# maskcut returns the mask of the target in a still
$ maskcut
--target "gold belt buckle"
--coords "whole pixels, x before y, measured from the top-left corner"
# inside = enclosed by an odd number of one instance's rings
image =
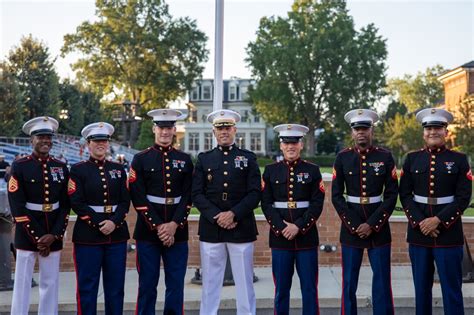
[[[105,205],[104,208],[104,212],[107,213],[112,213],[113,211],[113,207],[110,205]]]
[[[53,209],[53,205],[51,204],[43,204],[42,207],[42,211],[45,212],[51,212]]]
[[[429,205],[435,205],[439,204],[437,202],[437,198],[432,197],[429,197],[428,196],[427,201]]]
[[[361,197],[360,200],[360,204],[368,204],[369,202],[369,198],[367,197]]]
[[[168,197],[170,198],[165,198],[165,201],[166,205],[171,205],[175,204],[175,198],[174,198]]]
[[[222,200],[225,201],[226,201],[228,196],[226,192],[225,192],[223,193],[222,194]]]
[[[288,209],[296,209],[297,205],[295,201],[290,201],[287,203]]]

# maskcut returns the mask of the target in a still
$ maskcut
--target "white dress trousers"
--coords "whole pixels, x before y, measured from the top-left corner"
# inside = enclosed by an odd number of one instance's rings
[[[38,252],[28,251],[17,249],[16,266],[14,280],[14,285],[11,312],[12,315],[27,315],[29,310],[31,286],[33,273],[36,259],[39,261],[39,298],[38,315],[54,315],[58,314],[58,287],[59,273],[60,255],[61,251],[56,251],[52,252],[46,257],[40,256]]]
[[[200,315],[217,315],[220,302],[220,295],[223,283],[228,249],[232,272],[235,283],[236,293],[237,315],[256,315],[256,301],[253,283],[253,265],[254,243],[212,243],[200,241],[200,248],[202,275],[202,295],[200,309]]]

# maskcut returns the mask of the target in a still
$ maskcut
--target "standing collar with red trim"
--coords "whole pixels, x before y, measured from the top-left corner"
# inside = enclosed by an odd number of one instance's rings
[[[356,152],[360,154],[365,154],[369,153],[375,149],[375,147],[373,146],[369,146],[368,148],[364,149],[362,149],[356,146],[353,147],[354,152]]]
[[[446,146],[444,145],[443,145],[439,147],[430,148],[426,146],[425,145],[424,151],[425,149],[428,153],[437,154],[441,153],[447,150]]]
[[[161,152],[168,152],[172,150],[173,150],[173,146],[172,145],[164,146],[159,145],[155,143],[153,146],[154,149]]]
[[[89,158],[89,161],[100,166],[104,165],[106,163],[107,159],[105,158],[101,160],[93,158],[91,155]]]
[[[228,146],[226,146],[218,145],[217,148],[221,151],[229,151],[235,149],[237,147],[235,143],[232,144]]]
[[[285,159],[282,162],[287,165],[290,166],[294,166],[301,162],[302,161],[301,158],[299,158],[293,161],[289,161]]]
[[[49,155],[49,153],[47,157],[41,157],[34,152],[32,152],[30,156],[35,160],[36,160],[40,162],[46,162],[51,160],[53,158]]]

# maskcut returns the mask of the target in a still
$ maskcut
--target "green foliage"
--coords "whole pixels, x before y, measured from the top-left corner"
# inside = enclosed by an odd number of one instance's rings
[[[13,48],[9,53],[7,60],[7,66],[8,70],[15,78],[19,85],[19,88],[24,97],[25,120],[30,119],[37,116],[46,115],[58,117],[60,100],[59,95],[59,79],[54,68],[54,61],[50,61],[50,56],[48,48],[41,42],[30,35],[22,38],[19,46]]]
[[[317,156],[304,157],[304,159],[316,164],[321,167],[332,167],[334,163],[336,156],[337,155],[315,155]]]
[[[140,150],[142,150],[154,144],[154,135],[152,130],[153,126],[153,124],[152,120],[143,120],[141,124],[140,134],[138,140],[135,145],[134,148]]]
[[[19,135],[23,121],[22,113],[23,111],[23,100],[18,83],[12,73],[10,73],[5,64],[1,62],[0,67],[0,121],[2,122],[0,125],[0,135],[10,137]]]
[[[354,27],[354,22],[347,9],[345,1],[340,0],[302,1],[296,0],[286,18],[276,17],[261,18],[256,40],[248,44],[247,49],[248,56],[246,60],[251,69],[257,84],[249,93],[256,108],[269,123],[276,124],[290,121],[307,125],[310,129],[307,139],[307,152],[314,153],[314,130],[321,127],[326,123],[336,126],[341,125],[344,113],[349,109],[357,107],[370,107],[381,94],[381,87],[385,85],[385,59],[387,54],[385,40],[378,34],[375,26],[370,24],[357,31]]]
[[[419,109],[435,106],[443,102],[444,96],[444,91],[442,83],[436,78],[446,70],[441,65],[435,65],[437,66],[427,68],[424,72],[420,72],[414,76],[406,74],[401,78],[395,78],[388,81],[387,92],[392,98],[405,106],[409,112],[413,112]]]
[[[454,127],[455,142],[459,150],[469,155],[473,160],[474,156],[474,94],[470,95],[466,95],[457,108],[457,112],[455,116]]]
[[[397,113],[393,119],[389,119],[384,125],[382,130],[376,129],[376,138],[381,139],[386,146],[389,147],[396,160],[398,165],[401,165],[403,157],[409,152],[423,147],[422,127],[416,120],[415,115],[402,115]]]
[[[189,89],[194,81],[203,71],[203,62],[207,60],[207,52],[205,45],[207,38],[205,34],[197,29],[196,22],[187,18],[173,19],[168,11],[168,5],[159,0],[96,0],[96,22],[85,21],[77,27],[77,31],[64,37],[63,55],[74,52],[79,53],[82,57],[72,66],[78,77],[105,94],[114,93],[118,99],[127,99],[136,105],[136,114],[141,115],[150,108],[162,108],[171,100],[175,99]],[[135,143],[137,131],[133,129],[130,143]],[[132,128],[137,128],[139,124],[132,124]]]

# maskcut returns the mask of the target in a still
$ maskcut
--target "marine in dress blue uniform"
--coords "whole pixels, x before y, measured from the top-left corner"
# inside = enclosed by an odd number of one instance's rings
[[[157,289],[160,273],[160,261],[163,260],[166,286],[164,310],[163,314],[183,314],[184,288],[184,279],[187,267],[188,251],[188,228],[187,219],[191,206],[191,191],[193,168],[193,164],[189,155],[173,148],[172,143],[176,131],[175,122],[184,116],[180,111],[168,109],[159,109],[148,112],[149,116],[153,117],[154,124],[155,144],[134,156],[129,175],[130,190],[134,206],[138,213],[134,236],[137,246],[137,268],[139,275],[139,288],[136,314],[155,314],[155,307],[157,296]]]
[[[415,288],[417,315],[427,315],[432,314],[432,292],[434,269],[434,263],[436,263],[442,290],[444,313],[448,315],[460,315],[464,314],[462,290],[462,268],[463,246],[464,241],[461,216],[469,204],[472,192],[472,172],[465,154],[447,149],[445,145],[445,138],[447,134],[447,126],[453,119],[453,115],[444,109],[428,108],[417,113],[416,117],[423,127],[423,136],[426,146],[422,149],[408,154],[404,162],[400,184],[400,199],[409,222],[407,228],[407,238]]]
[[[129,231],[125,219],[130,207],[130,199],[127,187],[127,176],[125,170],[121,164],[107,160],[106,155],[109,149],[109,141],[114,131],[113,125],[103,122],[97,122],[85,126],[82,131],[82,135],[87,141],[90,155],[90,159],[77,163],[71,167],[71,175],[68,185],[68,193],[70,197],[72,208],[78,217],[74,227],[72,239],[74,246],[74,256],[77,284],[76,289],[77,309],[79,315],[93,315],[97,313],[97,299],[100,277],[102,272],[105,307],[105,315],[119,315],[123,313],[124,288],[126,264],[127,241],[129,237]]]
[[[8,184],[8,194],[11,211],[15,221],[15,236],[14,245],[17,250],[14,286],[11,311],[11,315],[24,315],[28,314],[31,286],[31,282],[35,261],[38,260],[40,277],[39,282],[40,288],[38,314],[53,315],[58,313],[58,288],[60,253],[63,246],[63,236],[67,227],[70,208],[69,201],[67,197],[67,182],[70,175],[65,164],[49,155],[53,144],[52,137],[58,127],[58,123],[55,119],[46,116],[31,119],[23,125],[23,132],[31,136],[31,141],[33,148],[32,154],[13,162],[10,178]]]
[[[337,156],[334,165],[332,187],[332,202],[341,220],[340,239],[342,250],[342,285],[341,314],[357,314],[357,301],[356,294],[360,269],[365,249],[367,249],[370,264],[373,272],[372,285],[372,297],[373,313],[382,315],[393,314],[394,310],[391,283],[391,270],[390,266],[391,246],[391,234],[388,220],[392,213],[396,204],[398,192],[398,183],[395,163],[391,153],[387,150],[372,145],[373,131],[373,125],[378,119],[378,115],[374,111],[363,109],[357,109],[347,112],[344,119],[350,124],[352,137],[356,146],[341,151]]]
[[[322,211],[325,193],[321,174],[318,166],[301,159],[300,155],[303,148],[302,138],[309,131],[306,126],[295,124],[285,124],[274,127],[274,130],[279,133],[280,143],[280,149],[283,153],[284,160],[266,166],[263,174],[262,205],[263,212],[270,226],[269,243],[272,250],[272,268],[275,290],[274,313],[280,315],[289,314],[290,306],[290,292],[295,264],[300,281],[303,307],[302,314],[307,315],[319,314],[318,291],[318,248],[319,242],[317,226],[317,221]]]
[[[200,310],[200,315],[216,315],[218,310],[228,251],[237,293],[236,303],[238,315],[256,314],[256,303],[253,285],[253,260],[254,244],[257,234],[257,229],[254,211],[260,201],[261,191],[261,177],[255,153],[238,147],[234,144],[236,129],[235,125],[240,119],[240,115],[234,111],[222,109],[213,112],[208,115],[208,121],[213,124],[213,132],[218,144],[214,149],[199,154],[194,175],[192,194],[194,204],[201,213],[199,223],[200,250],[202,273],[202,296]]]

